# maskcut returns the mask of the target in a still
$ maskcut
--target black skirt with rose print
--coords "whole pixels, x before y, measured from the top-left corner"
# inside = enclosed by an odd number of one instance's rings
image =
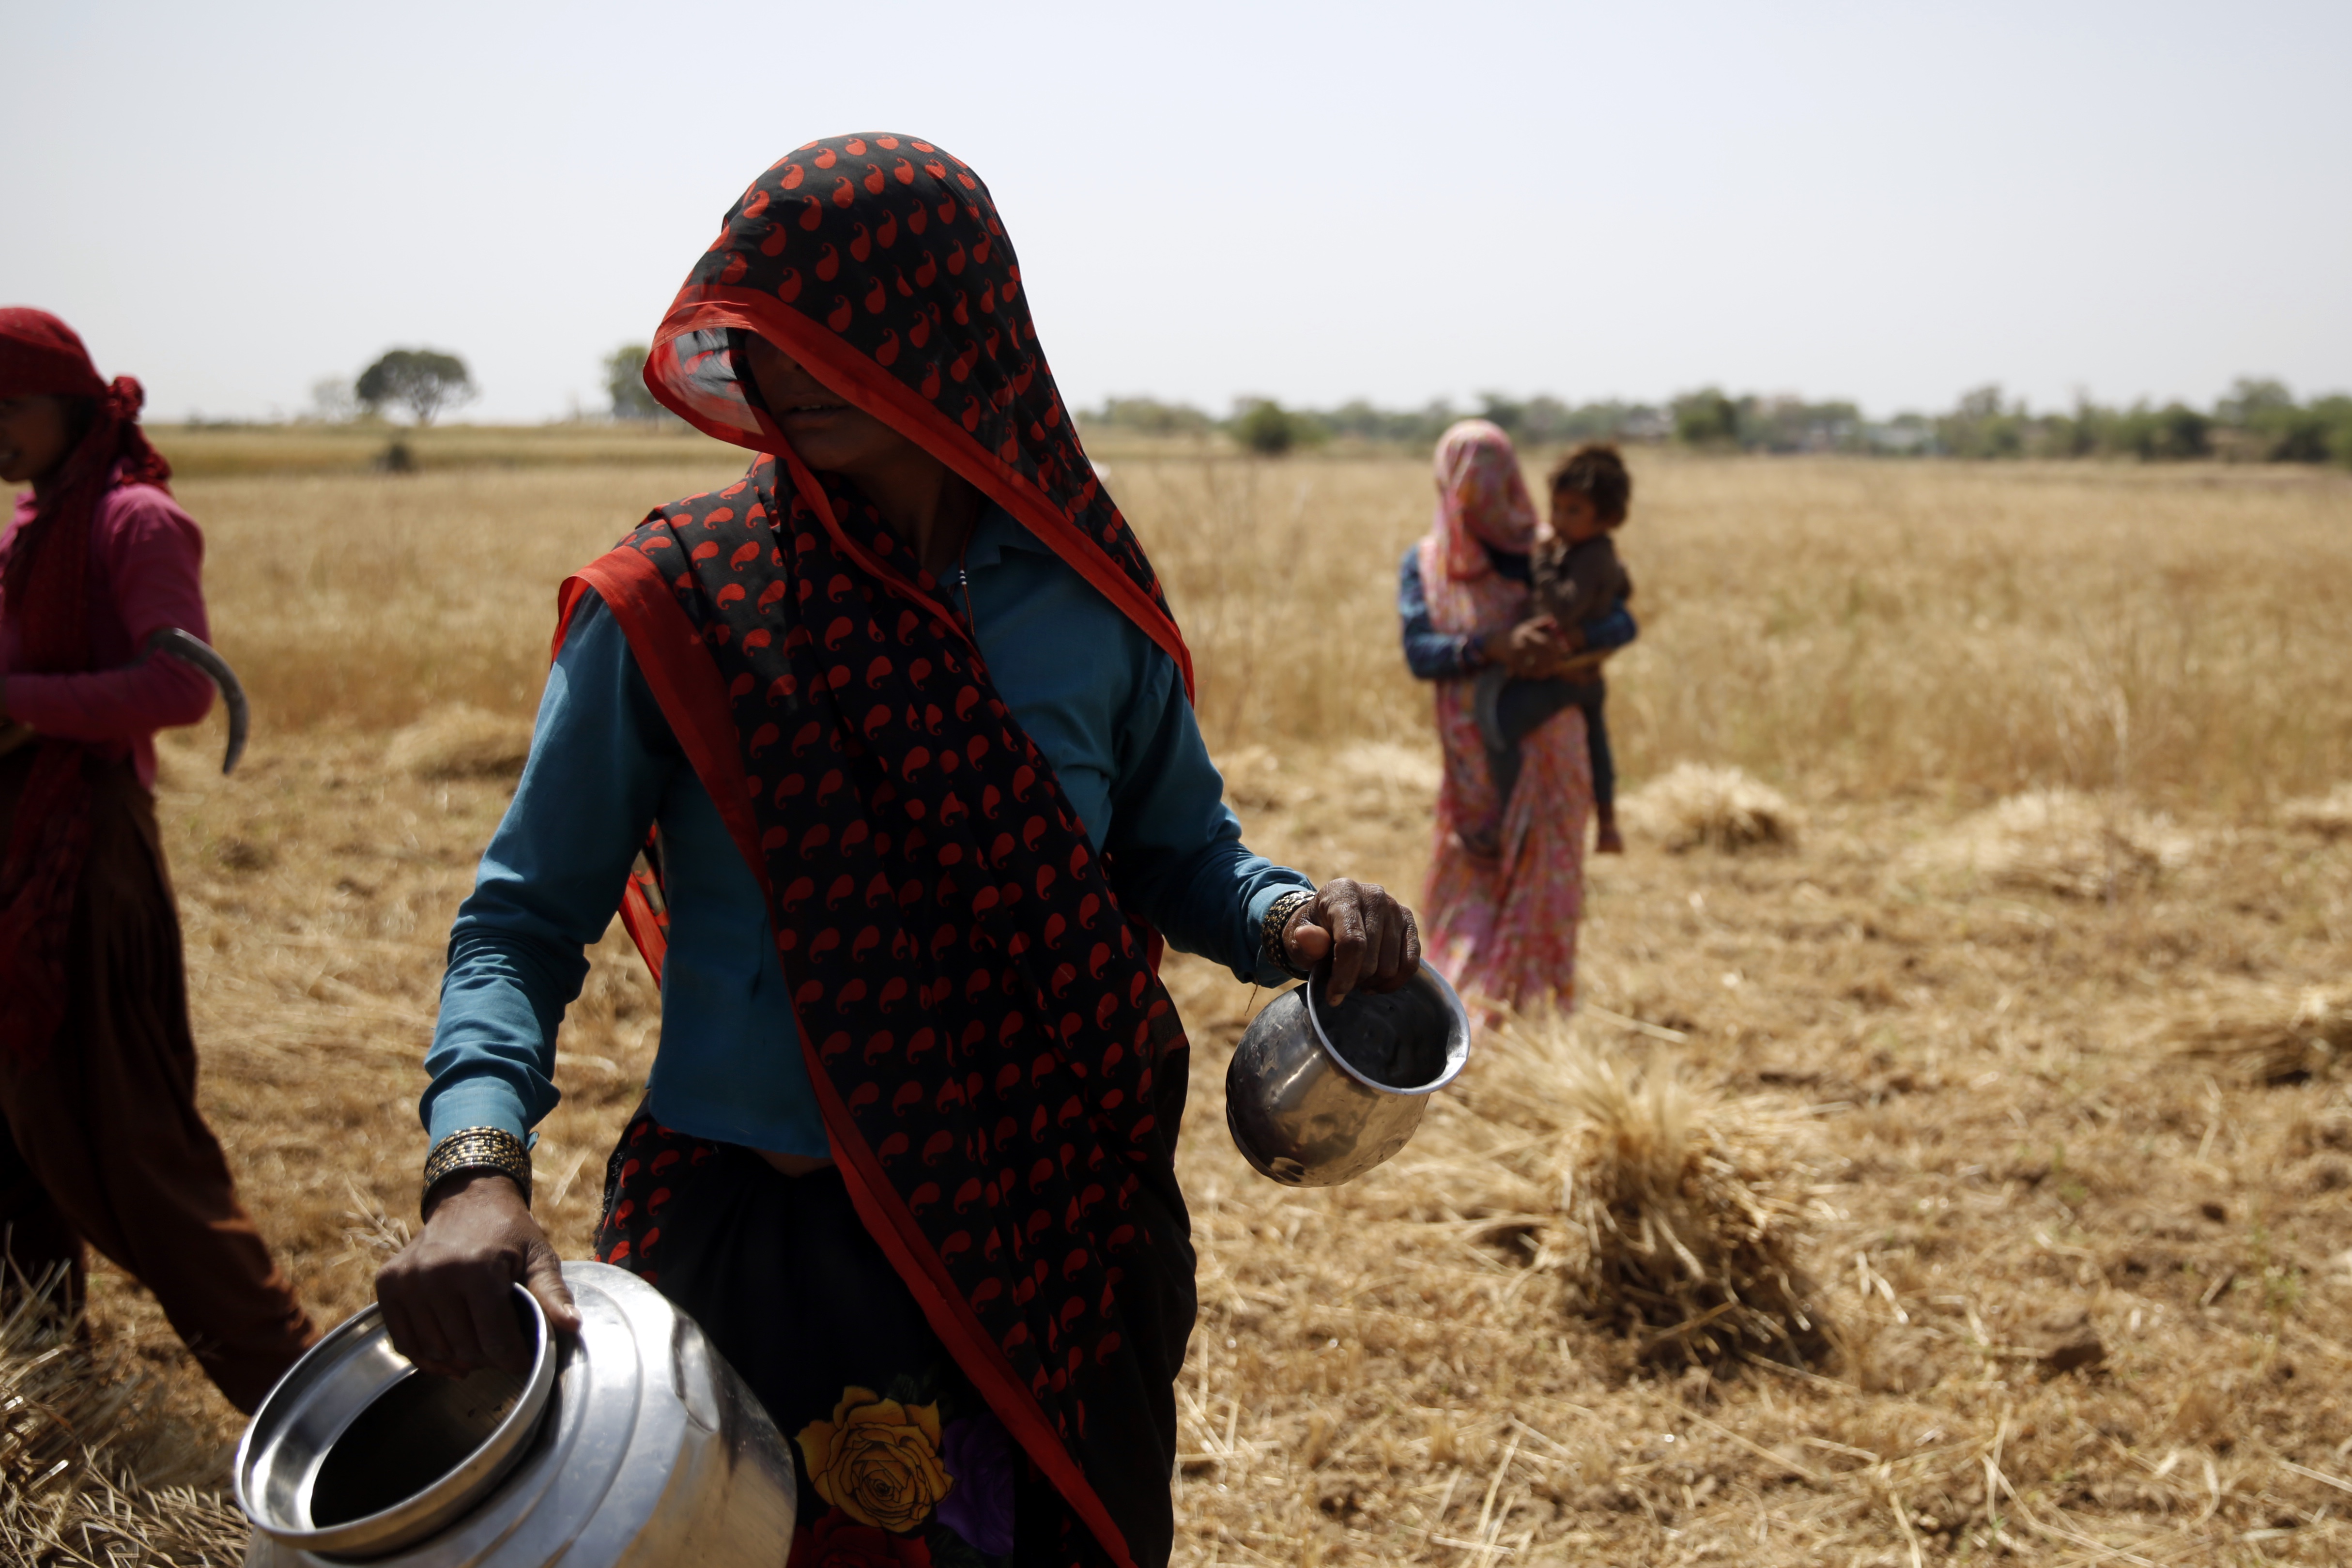
[[[608,1164],[605,1210],[595,1244],[598,1259],[634,1271],[693,1319],[762,1404],[793,1449],[801,1498],[789,1568],[956,1568],[1059,1563],[1067,1511],[960,1371],[855,1210],[838,1170],[786,1177],[749,1150],[674,1132],[641,1112],[626,1129]]]

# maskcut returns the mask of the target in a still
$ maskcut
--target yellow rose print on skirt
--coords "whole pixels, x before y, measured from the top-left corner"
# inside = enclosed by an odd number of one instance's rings
[[[814,1486],[822,1499],[860,1523],[902,1533],[920,1526],[954,1484],[940,1459],[940,1427],[936,1405],[902,1405],[898,1401],[880,1398],[871,1389],[846,1387],[829,1421],[811,1421],[796,1437]]]

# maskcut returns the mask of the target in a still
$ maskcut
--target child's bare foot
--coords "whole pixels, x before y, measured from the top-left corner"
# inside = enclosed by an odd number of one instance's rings
[[[1624,853],[1624,843],[1621,833],[1613,823],[1604,823],[1599,828],[1595,853],[1608,855],[1621,855]]]

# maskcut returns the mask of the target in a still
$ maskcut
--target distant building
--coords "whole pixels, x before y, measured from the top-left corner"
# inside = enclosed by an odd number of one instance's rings
[[[1619,438],[1630,442],[1663,442],[1674,436],[1675,425],[1671,411],[1643,405],[1627,414],[1618,427]]]
[[[1889,455],[1914,456],[1932,455],[1937,448],[1936,433],[1931,424],[1919,416],[1906,416],[1889,423],[1863,425],[1860,431],[1862,441],[1866,450]]]

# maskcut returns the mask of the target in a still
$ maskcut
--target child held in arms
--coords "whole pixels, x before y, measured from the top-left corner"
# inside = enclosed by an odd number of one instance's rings
[[[1475,707],[1499,801],[1507,802],[1519,769],[1519,742],[1568,705],[1584,712],[1598,824],[1597,852],[1616,855],[1624,849],[1614,815],[1614,768],[1605,718],[1606,685],[1600,668],[1625,637],[1594,647],[1591,629],[1623,616],[1630,636],[1632,581],[1616,553],[1612,536],[1629,514],[1632,481],[1620,453],[1612,444],[1589,443],[1573,450],[1552,472],[1549,520],[1539,530],[1531,560],[1532,608],[1553,623],[1563,642],[1581,651],[1560,676],[1546,679],[1514,678],[1499,667],[1484,671],[1475,689]]]

